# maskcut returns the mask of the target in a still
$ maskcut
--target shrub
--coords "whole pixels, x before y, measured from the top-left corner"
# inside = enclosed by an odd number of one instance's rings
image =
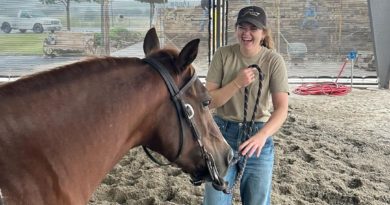
[[[142,40],[143,38],[141,32],[134,31],[130,31],[124,28],[112,28],[110,31],[109,38],[110,36],[110,41],[117,45],[121,45],[126,46],[133,44]],[[100,33],[95,33],[95,45],[100,46],[102,46],[102,34]],[[126,42],[127,43],[122,43],[122,42]]]

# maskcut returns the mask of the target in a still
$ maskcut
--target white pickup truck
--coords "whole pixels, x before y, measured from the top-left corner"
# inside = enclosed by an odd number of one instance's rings
[[[36,33],[41,33],[44,31],[56,31],[61,30],[62,26],[61,22],[59,19],[48,17],[42,12],[38,10],[20,10],[18,13],[16,18],[8,17],[0,17],[1,30],[6,33],[10,33],[13,29],[17,29],[24,34],[27,30],[31,30]]]

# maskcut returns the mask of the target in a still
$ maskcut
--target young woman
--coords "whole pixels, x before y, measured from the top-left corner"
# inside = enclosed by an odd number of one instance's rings
[[[262,7],[250,6],[241,9],[237,18],[235,34],[239,42],[235,44],[219,48],[213,58],[206,79],[206,85],[212,97],[211,108],[215,108],[215,120],[225,138],[233,149],[249,157],[240,184],[240,192],[243,205],[263,205],[270,204],[272,184],[272,173],[274,161],[274,144],[271,136],[281,127],[287,117],[288,105],[288,78],[285,63],[282,57],[273,50],[273,40],[269,29],[266,25],[266,15]],[[251,121],[259,84],[259,77],[257,69],[248,66],[257,64],[264,75],[259,103],[255,118],[254,128],[249,139],[243,139],[242,124],[244,116],[244,90],[246,86],[249,91],[248,109],[246,121]],[[228,205],[232,203],[232,196],[216,190],[210,184],[206,184],[203,205]],[[225,178],[230,186],[234,183],[238,171],[242,165],[242,161],[230,167]],[[271,113],[271,100],[273,109]]]

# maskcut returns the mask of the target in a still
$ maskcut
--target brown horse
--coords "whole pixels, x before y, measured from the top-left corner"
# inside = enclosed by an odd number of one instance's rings
[[[180,52],[169,49],[160,49],[155,29],[150,29],[144,39],[144,50],[148,60],[135,58],[98,58],[75,63],[18,80],[0,87],[0,188],[4,204],[55,205],[67,204],[72,205],[82,205],[86,203],[101,181],[112,168],[131,148],[142,145],[160,153],[191,176],[195,180],[211,180],[218,184],[222,183],[221,178],[226,172],[231,155],[231,149],[223,139],[209,112],[208,105],[210,98],[204,86],[194,75],[194,69],[191,64],[197,55],[199,40],[190,41]],[[166,82],[160,72],[167,74],[173,82]],[[177,89],[178,93],[170,93],[176,86],[182,89]],[[160,66],[158,73],[155,65]]]

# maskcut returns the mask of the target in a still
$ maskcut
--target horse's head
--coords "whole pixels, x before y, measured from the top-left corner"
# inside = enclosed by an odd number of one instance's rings
[[[149,141],[146,146],[166,157],[169,161],[179,166],[185,172],[190,174],[194,183],[199,185],[201,181],[206,180],[212,181],[214,185],[222,190],[225,184],[222,178],[226,173],[229,163],[233,156],[231,148],[224,139],[213,119],[208,106],[211,100],[207,90],[196,76],[195,71],[191,64],[195,60],[198,51],[199,39],[190,41],[180,52],[173,49],[160,49],[159,42],[155,29],[153,28],[148,31],[144,40],[144,50],[146,57],[144,60],[160,73],[159,79],[164,79],[168,91],[167,100],[161,104],[159,109],[155,114],[157,119],[163,122],[156,126],[155,138]]]

